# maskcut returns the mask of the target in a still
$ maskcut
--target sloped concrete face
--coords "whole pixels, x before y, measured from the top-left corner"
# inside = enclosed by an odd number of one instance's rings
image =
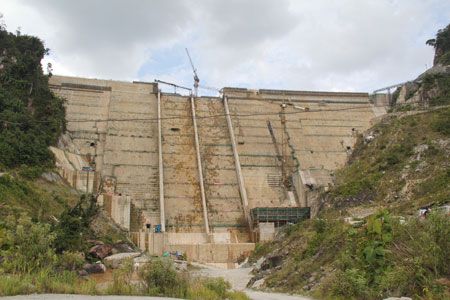
[[[136,83],[54,76],[50,80],[50,86],[56,94],[66,99],[68,130],[81,153],[102,176],[104,192],[131,199],[129,220],[120,211],[120,204],[111,209],[112,215],[120,216],[121,222],[133,232],[147,231],[145,224],[151,223],[150,234],[161,221],[161,207],[164,207],[165,228],[169,235],[155,233],[143,240],[136,235],[136,241],[148,248],[166,251],[174,245],[182,245],[196,257],[207,255],[187,245],[202,244],[244,244],[253,241],[245,211],[257,207],[283,207],[307,205],[307,193],[293,197],[280,185],[282,147],[287,154],[286,163],[287,173],[292,174],[296,191],[305,191],[306,182],[322,182],[328,184],[330,173],[345,164],[359,133],[369,128],[372,119],[382,113],[373,106],[366,93],[345,93],[257,90],[224,88],[230,113],[228,121],[223,98],[207,97],[191,98],[174,94],[161,94],[158,105],[158,86],[152,83]],[[282,125],[280,112],[283,101],[290,104],[285,107],[285,121]],[[161,136],[158,129],[158,107],[161,114]],[[309,180],[299,179],[305,173]],[[150,248],[148,240],[154,241]],[[161,138],[161,149],[157,146]]]

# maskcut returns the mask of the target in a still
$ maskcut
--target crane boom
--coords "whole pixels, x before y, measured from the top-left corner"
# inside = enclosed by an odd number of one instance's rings
[[[197,75],[196,70],[194,66],[188,50],[189,49],[185,48],[186,52],[192,68],[195,75]]]
[[[193,64],[191,57],[187,48],[185,48],[186,52],[190,62],[191,66],[193,70],[194,76],[194,96],[197,96],[198,86],[199,80],[200,82],[198,75],[197,76],[197,71]]]

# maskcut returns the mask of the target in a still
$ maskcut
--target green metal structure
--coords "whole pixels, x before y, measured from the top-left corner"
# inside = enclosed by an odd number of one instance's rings
[[[251,210],[251,217],[253,221],[254,227],[256,227],[258,223],[265,222],[271,222],[275,223],[275,227],[279,227],[288,223],[296,223],[300,221],[305,220],[310,218],[310,207],[264,207],[262,208],[255,208]]]

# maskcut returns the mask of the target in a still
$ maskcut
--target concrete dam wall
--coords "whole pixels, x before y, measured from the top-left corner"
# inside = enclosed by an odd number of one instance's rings
[[[114,199],[129,199],[130,215],[125,224],[141,247],[154,253],[179,248],[200,259],[202,255],[212,262],[225,263],[251,250],[257,229],[250,219],[250,210],[259,207],[301,207],[314,205],[308,195],[311,189],[328,185],[333,171],[344,165],[359,133],[369,128],[373,118],[385,113],[384,108],[375,106],[369,102],[368,94],[269,90],[252,90],[237,88],[223,88],[224,97],[193,97],[159,92],[157,83],[125,82],[57,76],[51,76],[50,86],[56,94],[66,99],[68,131],[81,153],[101,176],[100,191],[103,195],[102,201],[109,207]],[[229,244],[221,257],[208,254],[218,244]],[[163,233],[146,232],[146,222],[161,226]],[[283,174],[288,174],[292,187],[287,189],[283,183]]]

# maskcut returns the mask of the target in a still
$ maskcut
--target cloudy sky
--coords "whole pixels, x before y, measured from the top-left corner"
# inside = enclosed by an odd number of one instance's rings
[[[216,87],[232,86],[237,87],[277,89],[350,91],[370,92],[378,88],[413,79],[432,65],[434,50],[424,42],[450,23],[450,0],[196,0],[163,0],[157,1],[121,0],[0,0],[0,12],[9,31],[16,31],[19,26],[22,33],[39,36],[52,51],[46,60],[53,64],[54,74],[106,79],[152,81],[156,78],[187,86],[193,85],[192,70],[185,52],[187,46],[198,71],[201,85]]]

